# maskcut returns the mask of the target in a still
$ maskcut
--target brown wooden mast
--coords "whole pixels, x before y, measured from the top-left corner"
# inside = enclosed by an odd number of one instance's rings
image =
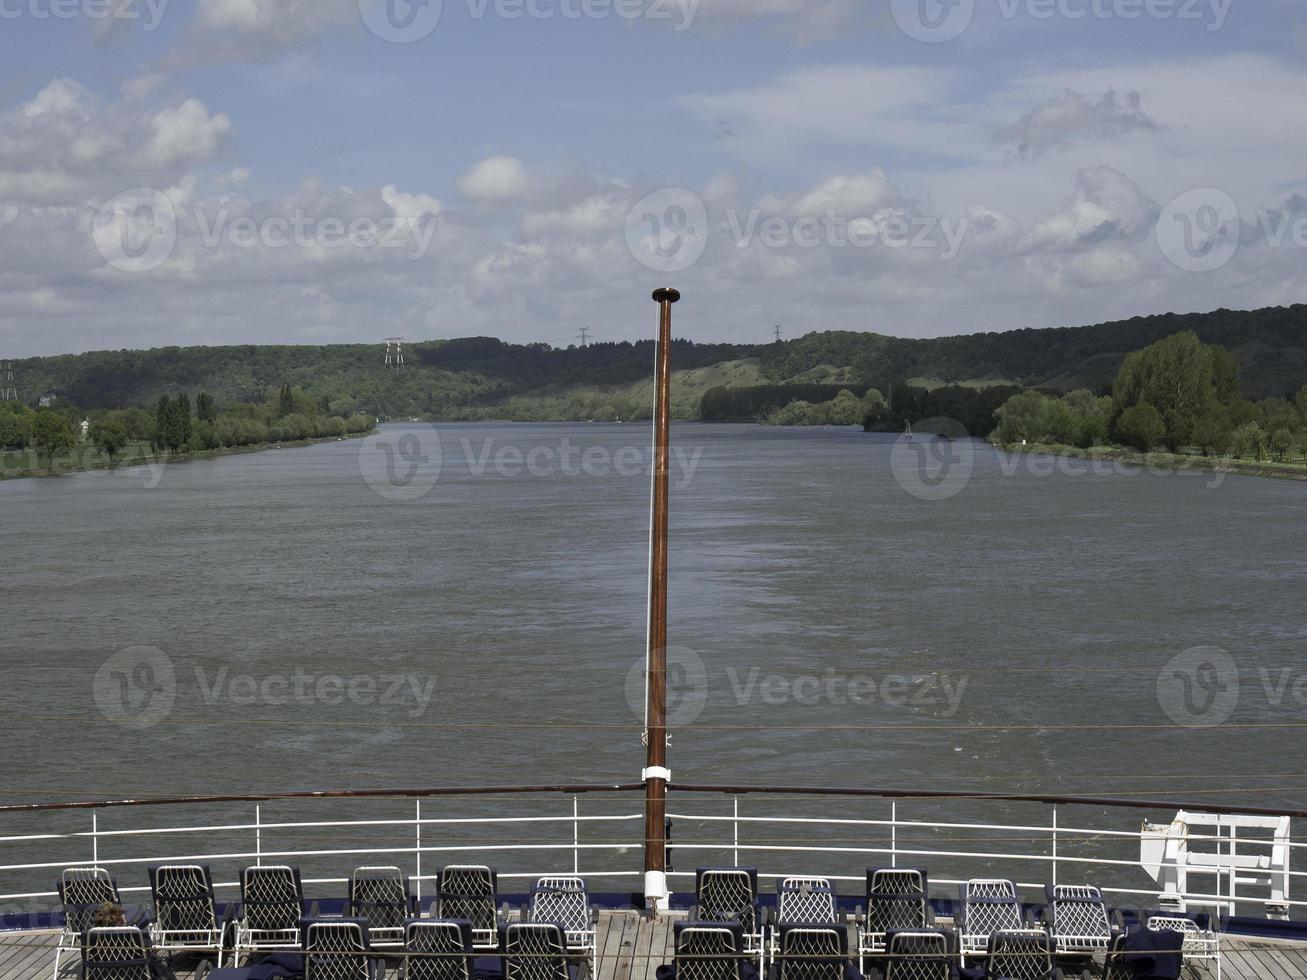
[[[656,392],[654,418],[654,459],[651,514],[649,612],[647,642],[647,710],[645,732],[647,763],[643,774],[645,787],[645,894],[647,906],[654,911],[667,908],[668,894],[666,879],[666,787],[671,775],[666,766],[666,680],[669,496],[671,306],[681,298],[677,290],[666,287],[654,291],[652,299],[660,305],[660,316],[656,366]]]

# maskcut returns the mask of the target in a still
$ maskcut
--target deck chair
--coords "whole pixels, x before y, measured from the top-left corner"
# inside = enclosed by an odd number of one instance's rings
[[[866,910],[859,915],[859,968],[866,973],[867,958],[884,953],[887,933],[893,930],[927,930],[934,926],[934,916],[929,904],[928,894],[929,888],[927,871],[923,868],[868,868],[866,872]]]
[[[309,918],[302,921],[301,939],[303,958],[304,980],[380,980],[380,960],[374,955],[369,938],[369,925],[365,920],[358,918]]]
[[[679,921],[674,924],[674,955],[672,968],[660,967],[657,972],[657,980],[758,980],[755,955],[746,949],[745,931],[739,921]]]
[[[760,968],[764,951],[764,925],[758,898],[758,879],[756,867],[701,867],[696,870],[695,904],[690,911],[689,919],[701,922],[736,922],[741,926],[745,951],[758,956]]]
[[[363,866],[355,869],[351,876],[345,916],[359,919],[367,924],[369,945],[378,948],[403,946],[405,923],[417,910],[410,894],[408,879],[399,868],[392,866]]]
[[[585,880],[575,876],[555,876],[539,878],[532,889],[530,899],[521,917],[523,922],[550,922],[559,924],[563,928],[567,948],[571,956],[585,959],[592,977],[595,971],[596,933],[597,910],[590,908]]]
[[[90,927],[84,935],[82,980],[153,980],[151,965],[152,953],[150,943],[144,931],[138,926]]]
[[[212,877],[208,866],[199,864],[151,865],[148,870],[154,910],[150,931],[154,947],[161,953],[171,957],[179,953],[215,953],[218,967],[222,966],[224,952],[226,927],[235,918],[230,905],[222,923],[218,923]]]
[[[1117,932],[1105,960],[1104,980],[1179,980],[1183,967],[1182,950],[1184,939],[1183,933],[1166,929],[1152,930],[1146,928],[1132,930],[1127,933]]]
[[[777,887],[777,901],[773,920],[767,930],[767,943],[768,965],[773,962],[779,948],[779,930],[785,925],[828,925],[839,920],[835,892],[829,879],[816,877],[791,876],[779,880]]]
[[[1096,953],[1106,953],[1111,946],[1115,931],[1109,919],[1108,912],[1099,889],[1089,885],[1046,885],[1045,890],[1047,901],[1047,927],[1055,942],[1059,960],[1069,961],[1082,971],[1088,969],[1089,961]]]
[[[563,928],[557,923],[536,922],[508,924],[503,931],[503,980],[574,980],[574,970],[571,966]]]
[[[302,882],[298,867],[270,865],[246,867],[241,874],[241,916],[237,923],[234,953],[237,961],[242,954],[248,955],[299,950],[301,939],[301,919],[305,917]]]
[[[474,955],[471,924],[465,920],[449,920],[412,918],[405,923],[405,955],[403,980],[474,980]]]
[[[433,905],[435,918],[465,920],[472,924],[474,947],[481,952],[498,950],[498,917],[496,909],[497,873],[489,867],[476,865],[449,865],[440,870],[437,881],[437,895]]]
[[[803,924],[783,924],[778,927],[777,951],[772,980],[861,980],[853,976],[848,959],[848,934],[844,927],[832,921],[826,925]]]
[[[986,980],[1062,980],[1062,974],[1055,964],[1055,944],[1051,936],[1042,929],[1000,929],[991,934],[988,942],[984,976]]]
[[[883,980],[958,980],[958,958],[956,934],[948,930],[934,929],[891,929],[886,933],[884,953],[879,959],[878,971]]]
[[[1152,931],[1172,930],[1184,936],[1181,951],[1184,960],[1193,959],[1219,963],[1220,953],[1220,942],[1218,934],[1211,930],[1202,928],[1194,918],[1180,913],[1156,913],[1148,916],[1145,927]]]
[[[69,867],[62,871],[57,884],[57,889],[64,915],[64,925],[55,950],[54,979],[59,980],[61,955],[66,952],[81,952],[83,933],[93,925],[96,910],[106,903],[121,905],[120,895],[115,880],[106,869],[89,867]]]
[[[968,956],[976,957],[986,955],[991,934],[1001,930],[1023,930],[1025,922],[1015,886],[1010,880],[996,879],[972,879],[961,885],[958,928],[963,966]]]

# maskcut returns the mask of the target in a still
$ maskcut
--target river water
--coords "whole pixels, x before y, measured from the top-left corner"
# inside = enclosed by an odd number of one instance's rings
[[[411,425],[384,426],[379,436],[146,470],[0,483],[3,542],[0,720],[5,732],[4,802],[324,788],[636,781],[643,762],[639,713],[646,605],[649,428],[635,425]],[[677,781],[890,787],[1155,797],[1269,806],[1307,806],[1307,679],[1303,598],[1307,591],[1307,529],[1301,484],[1231,476],[1161,474],[1000,455],[983,444],[900,440],[843,429],[800,430],[685,424],[673,427],[670,627],[673,723],[670,763]]]

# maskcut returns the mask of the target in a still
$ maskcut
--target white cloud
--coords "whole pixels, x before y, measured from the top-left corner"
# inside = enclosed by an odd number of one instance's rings
[[[1026,112],[1017,123],[1001,128],[995,137],[999,143],[1010,148],[1019,157],[1032,160],[1052,150],[1067,148],[1080,140],[1101,141],[1134,132],[1159,132],[1163,127],[1144,110],[1141,94],[1131,91],[1123,99],[1110,89],[1096,100],[1070,90],[1046,103]]]
[[[357,0],[198,0],[195,16],[182,43],[167,59],[166,66],[176,68],[196,64],[213,64],[231,61],[246,62],[264,61],[283,52],[314,40],[330,29],[360,22]]]
[[[457,185],[461,193],[470,200],[499,201],[523,197],[527,190],[528,181],[523,161],[510,156],[493,156],[480,161],[457,179]]]

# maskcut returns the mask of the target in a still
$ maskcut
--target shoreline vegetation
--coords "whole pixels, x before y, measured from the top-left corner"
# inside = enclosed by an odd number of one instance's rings
[[[1246,459],[1232,456],[1216,457],[1185,453],[1157,452],[1142,453],[1125,447],[1109,446],[1082,447],[1053,443],[1031,444],[1014,444],[992,443],[996,449],[1017,456],[1045,456],[1107,462],[1146,469],[1156,469],[1170,472],[1193,471],[1303,481],[1307,481],[1307,459],[1282,461]]]
[[[0,451],[0,480],[43,478],[89,472],[114,472],[145,466],[187,463],[322,444],[366,437],[371,430],[340,435],[323,436],[282,442],[211,448],[177,453],[155,452],[146,444],[135,450],[129,448],[112,460],[89,443],[85,443],[55,460],[53,467],[45,464],[17,466],[18,459],[34,460],[34,454],[27,451]]]

